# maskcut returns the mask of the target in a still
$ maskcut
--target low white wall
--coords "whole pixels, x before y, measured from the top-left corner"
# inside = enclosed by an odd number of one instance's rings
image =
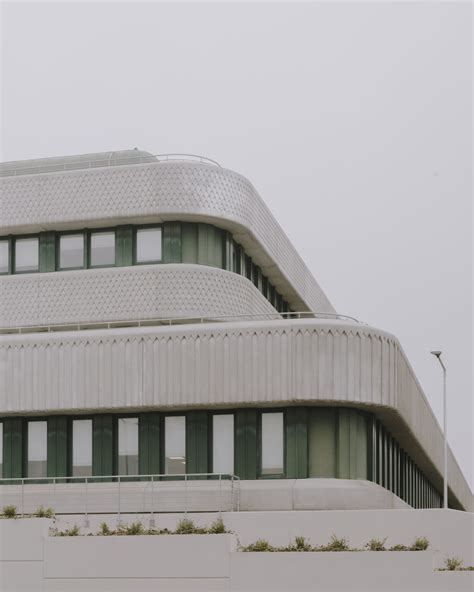
[[[449,579],[449,588],[445,587],[448,580],[439,577],[438,573],[433,570],[433,556],[431,552],[416,553],[396,552],[362,553],[339,552],[337,553],[236,553],[232,555],[231,566],[231,590],[254,591],[265,590],[269,591],[316,590],[320,592],[339,590],[366,591],[433,591],[441,590],[445,591],[470,590],[470,578],[468,574],[454,581]]]
[[[348,510],[371,509],[409,509],[408,505],[388,490],[372,482],[360,480],[319,478],[308,479],[245,480],[241,481],[219,480],[157,481],[141,481],[114,483],[81,483],[29,484],[23,488],[19,485],[0,486],[1,505],[15,505],[21,513],[29,514],[34,513],[38,506],[53,507],[57,514],[137,512],[180,512],[184,511],[203,512],[230,511],[239,509],[243,511],[280,510]]]
[[[26,591],[37,592],[43,589],[43,563],[44,541],[53,522],[52,520],[42,519],[0,519],[0,588],[1,592],[20,591]]]
[[[436,565],[441,567],[446,557],[458,557],[463,559],[465,565],[474,565],[474,514],[453,510],[408,510],[285,511],[233,512],[222,514],[226,527],[234,532],[242,545],[246,545],[260,538],[264,538],[277,547],[286,545],[297,536],[306,536],[315,546],[327,543],[333,534],[347,539],[352,547],[362,548],[371,538],[385,539],[388,547],[398,544],[410,545],[417,537],[425,537],[429,540],[431,549],[436,553],[435,557]],[[117,521],[116,516],[106,515],[89,515],[89,528],[83,528],[84,520],[83,516],[61,516],[58,524],[61,529],[78,524],[84,533],[97,531],[101,522],[105,521],[115,528]],[[158,514],[154,516],[156,527],[174,529],[178,520],[182,518],[184,514]],[[214,513],[191,513],[187,515],[199,526],[209,526],[218,516]],[[122,520],[126,523],[142,520],[145,526],[149,526],[150,514],[145,514],[122,515]]]
[[[435,571],[438,553],[434,550],[423,552],[262,553],[235,552],[236,537],[232,535],[191,535],[104,537],[47,537],[46,532],[53,521],[41,519],[19,519],[15,520],[0,520],[0,591],[9,592],[20,590],[37,591],[118,591],[185,590],[202,591],[225,590],[255,591],[266,590],[316,590],[320,592],[337,590],[378,591],[436,591],[467,592],[473,589],[473,572],[446,573]],[[438,537],[443,529],[446,537],[472,539],[472,523],[461,519],[466,513],[437,511],[438,518],[430,511],[398,511],[370,512],[270,512],[227,514],[223,518],[229,527],[239,527],[238,537],[263,537],[275,542],[285,542],[294,534],[305,534],[304,527],[311,528],[312,542],[326,541],[332,526],[356,529],[348,533],[337,532],[339,536],[347,535],[354,546],[356,538],[369,531],[376,537],[382,528],[397,542],[411,542],[410,522],[418,526],[436,522]],[[160,526],[167,520],[176,522],[177,515],[159,516]],[[201,521],[208,524],[216,516],[200,515]],[[359,517],[341,521],[341,515],[349,516],[358,513]],[[57,526],[65,527],[64,521]]]
[[[318,479],[294,479],[250,480],[240,481],[240,510],[248,511],[297,510],[352,510],[385,509],[410,509],[409,505],[391,492],[377,484],[366,480],[317,478]]]
[[[174,578],[229,578],[230,554],[235,548],[235,536],[227,534],[208,535],[142,536],[80,537],[49,537],[45,539],[44,554],[44,578],[49,579],[61,578],[66,579],[96,578]]]

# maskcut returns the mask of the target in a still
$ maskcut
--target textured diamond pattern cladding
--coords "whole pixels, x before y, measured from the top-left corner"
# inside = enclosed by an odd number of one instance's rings
[[[5,276],[0,280],[0,327],[7,327],[69,323],[79,323],[185,316],[212,317],[234,315],[275,313],[275,310],[251,282],[242,276],[229,272],[200,265],[174,264],[60,272],[54,273]]]
[[[237,173],[222,168],[194,163],[175,162],[114,167],[2,178],[0,197],[0,226],[3,232],[14,232],[27,228],[38,230],[61,224],[109,223],[150,216],[171,215],[181,216],[188,215],[218,218],[239,225],[244,232],[249,232],[261,246],[309,309],[324,312],[334,312],[333,307],[250,182]]]

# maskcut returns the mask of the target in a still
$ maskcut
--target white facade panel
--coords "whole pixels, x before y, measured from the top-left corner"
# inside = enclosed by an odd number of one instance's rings
[[[0,337],[0,413],[84,412],[96,409],[111,410],[174,409],[197,407],[218,408],[241,405],[278,406],[298,403],[358,405],[378,413],[400,442],[429,473],[426,457],[440,476],[443,462],[443,437],[435,417],[396,338],[387,333],[366,326],[336,321],[308,320],[209,324],[157,328],[125,329]],[[450,487],[465,507],[470,507],[472,494],[454,458],[450,453]]]

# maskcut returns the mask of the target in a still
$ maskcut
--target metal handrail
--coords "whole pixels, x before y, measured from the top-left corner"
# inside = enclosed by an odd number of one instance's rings
[[[161,154],[141,156],[126,156],[114,158],[106,158],[98,160],[82,161],[72,161],[61,163],[53,163],[34,166],[26,166],[18,168],[4,169],[0,169],[0,176],[13,176],[65,171],[98,168],[131,164],[142,164],[159,163],[171,161],[197,162],[204,164],[222,167],[219,163],[210,158],[199,155],[183,153],[170,153],[168,154]],[[9,162],[0,164],[7,165]]]
[[[127,494],[122,490],[122,484],[127,483],[137,484],[144,482],[145,486],[150,485],[150,490],[143,489],[143,501],[147,492],[150,497],[150,506],[149,510],[142,509],[140,513],[149,513],[152,521],[156,512],[160,510],[156,505],[155,494],[160,494],[160,487],[165,483],[171,483],[183,489],[183,512],[187,514],[193,506],[193,499],[189,497],[194,491],[189,489],[189,482],[202,483],[204,479],[216,484],[215,493],[217,501],[216,509],[220,514],[223,510],[224,504],[222,484],[223,480],[230,484],[230,500],[233,511],[240,511],[240,477],[229,473],[185,473],[181,475],[173,474],[104,475],[12,478],[6,477],[0,479],[0,486],[5,485],[4,497],[16,490],[19,497],[19,511],[22,516],[27,515],[26,508],[25,495],[32,491],[35,495],[48,494],[52,496],[53,506],[59,492],[55,486],[60,485],[70,485],[76,482],[83,487],[82,500],[79,504],[82,511],[73,513],[84,513],[85,523],[89,524],[88,515],[92,513],[89,504],[89,496],[96,494],[90,486],[94,484],[100,485],[106,482],[116,485],[116,496],[115,505],[112,497],[109,513],[117,514],[119,524],[124,511],[121,497]],[[37,488],[29,488],[30,485],[45,486],[53,486],[45,491],[40,492]],[[77,495],[77,490],[70,490],[66,489],[61,490],[63,494]],[[20,487],[19,492],[14,486],[16,485]],[[56,513],[66,513],[60,510]]]
[[[114,481],[137,481],[154,480],[158,479],[178,482],[183,481],[185,477],[188,479],[192,477],[224,477],[231,481],[241,481],[239,476],[228,473],[217,473],[212,472],[208,473],[194,473],[172,474],[167,473],[155,474],[139,474],[123,475],[125,474],[105,475],[72,476],[36,477],[26,477],[22,478],[16,477],[4,477],[0,478],[0,485],[16,483],[20,484],[30,482],[34,484],[63,484],[70,481],[77,481],[81,483],[88,482],[109,480]]]
[[[175,317],[159,317],[147,319],[141,319],[106,321],[102,321],[82,323],[68,323],[44,325],[34,325],[15,327],[0,327],[0,334],[19,334],[39,332],[79,331],[86,330],[154,326],[169,326],[181,324],[202,324],[217,321],[239,321],[298,320],[311,318],[322,319],[348,320],[360,324],[365,324],[354,317],[344,314],[309,311],[298,311],[300,312],[242,314],[226,315],[210,315],[206,317],[187,316]]]

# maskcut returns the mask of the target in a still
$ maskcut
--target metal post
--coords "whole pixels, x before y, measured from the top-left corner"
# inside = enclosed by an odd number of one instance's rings
[[[240,478],[234,479],[234,476],[232,476],[233,483],[235,483],[237,488],[237,512],[241,511],[240,510]]]
[[[185,508],[185,515],[187,515],[187,474],[185,474],[185,490],[184,494]]]
[[[151,479],[151,513],[150,524],[150,528],[155,528],[155,523],[153,506],[154,496],[154,478],[152,474]]]
[[[86,475],[85,480],[85,516],[84,525],[86,528],[89,527],[88,512],[88,479]]]
[[[120,525],[121,521],[121,491],[120,484],[121,486],[120,476],[118,476],[118,525]]]
[[[24,479],[22,479],[21,482],[21,512],[22,518],[24,515]]]
[[[219,477],[219,518],[221,518],[222,510],[222,475],[220,472]]]
[[[443,415],[444,449],[443,484],[443,508],[448,510],[448,495],[447,472],[448,474],[447,459],[448,450],[447,443],[447,386],[446,388],[447,380],[447,369],[441,357],[442,351],[431,351],[431,354],[437,358],[443,370]]]
[[[444,425],[443,429],[444,433],[444,480],[443,487],[444,509],[448,509],[448,497],[447,474],[448,470],[447,463],[447,398],[446,385],[447,381],[446,372],[446,368],[443,363],[443,396],[444,418]]]

